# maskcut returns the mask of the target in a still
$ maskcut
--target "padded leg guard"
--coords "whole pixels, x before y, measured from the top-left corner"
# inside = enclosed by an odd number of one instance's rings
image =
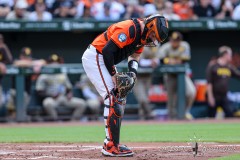
[[[120,133],[121,123],[122,117],[124,113],[124,106],[115,102],[113,106],[105,106],[104,113],[105,123],[106,127],[105,129],[106,133],[106,137],[107,141],[112,141],[116,147],[118,146],[120,138]],[[105,143],[107,143],[106,140]]]
[[[109,99],[113,98],[112,99],[112,101],[110,100],[110,105],[105,105],[104,112],[104,118],[105,126],[106,138],[104,141],[104,145],[102,150],[102,154],[105,156],[113,156],[122,157],[131,156],[134,154],[127,146],[123,145],[119,145],[120,139],[120,133],[121,123],[122,117],[124,113],[124,109],[126,100],[124,99],[118,99],[114,96],[111,96]]]
[[[109,125],[112,136],[112,140],[115,145],[118,145],[119,144],[120,134],[120,130],[121,124],[123,113],[123,106],[116,103],[115,104],[114,106],[110,108]]]

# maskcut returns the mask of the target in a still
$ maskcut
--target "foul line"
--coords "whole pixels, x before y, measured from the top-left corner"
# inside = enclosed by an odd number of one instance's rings
[[[32,160],[37,159],[49,158],[52,159],[59,159],[60,158],[60,159],[75,160],[86,160],[86,158],[64,158],[51,156],[38,156],[40,157],[27,158],[28,159],[34,159]],[[14,160],[12,159],[17,160],[25,160],[26,158],[3,158],[6,160]],[[93,160],[101,160],[99,159],[90,159]]]

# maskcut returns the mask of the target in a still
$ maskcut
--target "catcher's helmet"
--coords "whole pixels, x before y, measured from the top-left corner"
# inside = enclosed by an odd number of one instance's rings
[[[141,39],[141,43],[146,46],[156,46],[157,44],[162,42],[167,38],[169,29],[168,28],[168,22],[164,17],[159,14],[154,14],[145,19],[145,24],[143,32]],[[152,39],[148,36],[153,32],[155,33],[156,41],[152,41]]]

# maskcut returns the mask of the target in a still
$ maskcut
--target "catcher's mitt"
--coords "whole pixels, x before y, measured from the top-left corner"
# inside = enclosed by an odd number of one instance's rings
[[[136,78],[136,77],[135,73],[131,72],[121,72],[116,74],[116,85],[118,98],[125,98],[131,91],[134,86]]]

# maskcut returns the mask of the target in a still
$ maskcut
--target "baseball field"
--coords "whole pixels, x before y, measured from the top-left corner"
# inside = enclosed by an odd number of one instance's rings
[[[131,148],[132,148],[135,153],[134,157],[120,158],[117,159],[137,159],[142,160],[159,159],[184,160],[189,159],[203,160],[207,159],[226,160],[240,160],[240,119],[220,120],[215,120],[203,119],[205,120],[185,121],[136,121],[123,121],[121,135],[121,142]],[[103,122],[68,122],[46,123],[16,123],[0,124],[0,159],[64,159],[75,160],[90,159],[94,160],[101,159],[115,159],[117,158],[103,157],[100,152],[102,143],[104,136],[104,131]],[[195,156],[192,148],[198,142],[198,151]]]

